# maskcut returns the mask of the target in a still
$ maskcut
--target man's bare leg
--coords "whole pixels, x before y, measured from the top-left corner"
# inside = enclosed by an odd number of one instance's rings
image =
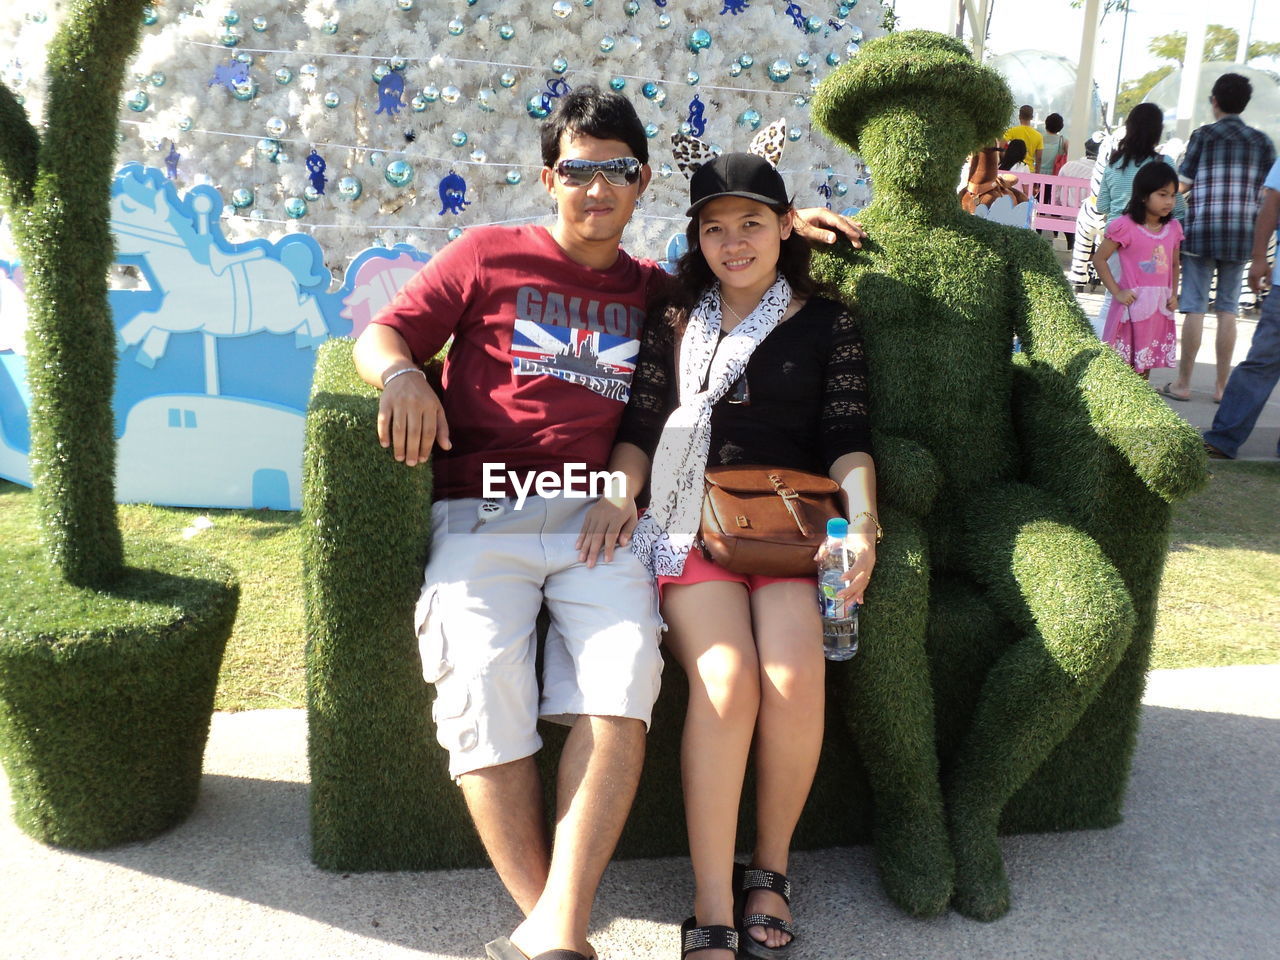
[[[1232,368],[1232,361],[1237,335],[1237,315],[1229,313],[1218,313],[1215,343],[1216,363],[1216,379],[1214,395],[1215,403],[1220,401]]]
[[[1178,360],[1178,371],[1176,377],[1169,385],[1168,389],[1174,394],[1184,399],[1190,397],[1192,373],[1202,340],[1204,314],[1185,314],[1183,321]]]
[[[525,920],[511,935],[512,942],[530,957],[549,950],[567,948],[589,956],[593,953],[586,938],[595,893],[628,816],[639,780],[645,749],[645,726],[641,720],[613,717],[579,716],[564,745],[558,773],[556,830],[545,888]]]
[[[523,913],[528,916],[544,890],[550,864],[550,844],[547,832],[541,780],[533,758],[529,757],[462,775],[459,780],[467,805],[480,837],[500,879]]]

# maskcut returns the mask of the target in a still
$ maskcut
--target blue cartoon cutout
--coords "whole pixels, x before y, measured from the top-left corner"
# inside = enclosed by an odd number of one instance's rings
[[[309,178],[312,188],[322,196],[325,192],[324,188],[327,182],[324,173],[327,167],[326,163],[314,149],[306,159],[306,166],[309,172]]]
[[[306,235],[292,235],[275,244],[262,239],[234,245],[225,239],[217,215],[224,201],[213,187],[198,186],[181,197],[161,171],[132,164],[121,170],[112,188],[111,223],[120,262],[137,267],[145,284],[137,290],[111,290],[110,299],[120,352],[115,395],[118,499],[185,506],[299,508],[303,422],[317,345],[332,335],[357,334],[427,257],[406,247],[366,250],[355,259],[341,288],[332,292],[320,245]],[[29,484],[26,371],[21,331],[25,326],[20,267],[0,266],[0,476]]]
[[[374,115],[385,113],[392,117],[398,114],[403,105],[402,100],[405,82],[403,75],[395,71],[391,71],[382,77],[378,82],[379,105]]]
[[[695,95],[689,104],[687,120],[690,130],[690,134],[695,137],[701,137],[705,133],[706,125],[704,114],[704,105],[699,96]]]
[[[453,170],[441,180],[439,187],[439,195],[442,203],[442,207],[438,214],[442,216],[447,213],[461,214],[464,207],[470,203],[465,197],[467,185],[464,179]]]

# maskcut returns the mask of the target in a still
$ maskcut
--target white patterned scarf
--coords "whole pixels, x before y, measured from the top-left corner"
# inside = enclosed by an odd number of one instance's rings
[[[780,274],[754,310],[720,341],[721,299],[719,283],[709,287],[691,314],[679,345],[678,406],[668,417],[651,465],[651,504],[632,534],[631,549],[653,575],[680,576],[699,527],[704,491],[704,476],[710,445],[712,408],[744,373],[752,352],[781,320],[792,300],[792,290]]]

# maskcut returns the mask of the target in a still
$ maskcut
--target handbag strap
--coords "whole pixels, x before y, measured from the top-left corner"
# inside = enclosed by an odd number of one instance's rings
[[[799,496],[795,490],[784,481],[780,474],[770,473],[768,478],[799,530],[802,537],[809,539],[813,532],[796,506]]]

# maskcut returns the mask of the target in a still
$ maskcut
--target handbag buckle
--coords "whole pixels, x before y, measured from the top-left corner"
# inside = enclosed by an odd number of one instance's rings
[[[735,517],[738,528],[750,528],[750,521],[748,517],[744,515],[738,515]]]

